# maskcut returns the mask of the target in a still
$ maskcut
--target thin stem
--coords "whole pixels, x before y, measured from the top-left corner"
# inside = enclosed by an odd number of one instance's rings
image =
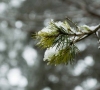
[[[98,41],[99,41],[99,38],[95,32],[95,35]]]
[[[100,23],[97,28],[93,31],[92,31],[82,38],[80,39],[75,40],[75,42],[78,42],[88,37],[100,29]]]

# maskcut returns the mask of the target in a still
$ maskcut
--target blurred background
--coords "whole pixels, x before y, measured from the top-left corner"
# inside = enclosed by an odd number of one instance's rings
[[[98,48],[99,44],[97,42],[95,35],[93,35],[82,41],[78,43],[77,44],[77,45],[80,50],[80,52],[75,59],[76,61],[74,64],[65,66],[65,65],[52,66],[45,64],[47,63],[43,61],[44,50],[42,50],[36,46],[37,40],[32,39],[32,34],[40,30],[44,27],[47,26],[51,19],[55,19],[53,20],[58,21],[60,20],[63,21],[67,16],[79,25],[83,25],[85,24],[91,26],[100,24],[100,0],[0,0],[0,90],[100,90],[100,51]]]

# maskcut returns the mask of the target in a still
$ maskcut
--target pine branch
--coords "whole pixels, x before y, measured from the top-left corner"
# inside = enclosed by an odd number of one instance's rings
[[[64,64],[73,63],[74,59],[76,55],[79,51],[77,46],[74,44],[76,43],[83,40],[84,39],[95,33],[100,29],[100,25],[92,27],[86,26],[88,25],[78,26],[70,20],[68,19],[66,20],[69,20],[71,22],[74,27],[71,27],[69,23],[67,21],[61,22],[62,21],[57,22],[51,21],[49,25],[48,26],[44,28],[36,34],[35,35],[36,39],[39,39],[39,43],[38,41],[37,45],[43,48],[44,48],[48,49],[45,51],[44,59],[42,60],[49,62],[46,64],[55,64],[53,65]]]

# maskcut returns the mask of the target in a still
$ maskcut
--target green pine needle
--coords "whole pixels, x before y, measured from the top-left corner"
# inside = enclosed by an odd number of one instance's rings
[[[75,57],[79,50],[78,49],[75,45],[75,43],[87,37],[93,33],[94,31],[91,30],[89,26],[85,25],[81,26],[78,26],[69,20],[72,24],[75,27],[71,27],[71,26],[67,21],[61,22],[62,21],[57,22],[51,21],[48,26],[44,28],[40,31],[37,33],[36,33],[34,37],[40,41],[36,44],[42,48],[46,48],[47,49],[45,53],[44,58],[43,60],[48,62],[46,63],[53,65],[64,64],[73,63],[75,59]],[[95,31],[97,31],[100,27],[99,25],[98,27],[96,27]]]

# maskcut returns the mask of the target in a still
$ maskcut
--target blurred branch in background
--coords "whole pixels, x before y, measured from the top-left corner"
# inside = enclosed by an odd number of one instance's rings
[[[93,3],[91,2],[96,2],[97,1],[93,0],[90,2],[91,1],[83,0],[78,1],[76,0],[60,0],[66,3],[68,3],[76,5],[76,7],[78,7],[82,9],[82,10],[87,12],[89,14],[95,17],[96,17],[100,18],[100,13],[98,13],[98,9],[100,8],[99,2],[97,6],[92,5]]]

